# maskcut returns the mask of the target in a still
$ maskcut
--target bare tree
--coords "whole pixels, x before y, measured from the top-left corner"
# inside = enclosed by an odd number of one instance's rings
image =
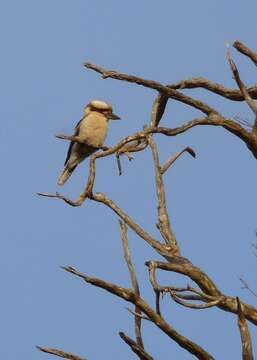
[[[185,132],[196,126],[207,125],[222,127],[242,140],[257,160],[257,106],[254,100],[257,96],[257,85],[247,88],[240,77],[239,72],[228,49],[227,58],[238,89],[230,89],[201,77],[182,81],[176,84],[166,85],[153,81],[102,68],[94,64],[86,63],[85,67],[101,74],[103,79],[110,78],[143,86],[154,90],[158,93],[152,108],[152,114],[149,124],[144,129],[121,140],[114,147],[98,151],[90,157],[88,183],[77,200],[72,200],[60,194],[38,193],[42,196],[59,199],[72,206],[80,206],[88,199],[103,204],[112,210],[120,220],[120,230],[126,262],[129,270],[131,281],[131,288],[126,288],[98,278],[91,277],[70,266],[63,267],[64,270],[82,279],[87,283],[103,289],[124,300],[133,304],[134,309],[129,309],[135,320],[135,341],[121,331],[120,337],[140,359],[154,359],[150,354],[151,349],[145,349],[141,327],[142,320],[147,320],[157,327],[179,346],[199,359],[215,359],[212,355],[199,345],[181,334],[170,324],[166,321],[161,311],[161,299],[164,294],[183,307],[199,310],[213,307],[235,314],[238,318],[238,325],[241,337],[242,349],[242,359],[253,359],[253,354],[250,334],[247,322],[257,325],[257,309],[251,305],[241,302],[238,297],[228,296],[221,291],[218,286],[205,272],[182,255],[167,209],[163,177],[169,169],[185,152],[195,157],[195,151],[188,147],[167,159],[164,165],[160,163],[158,150],[153,134],[161,134],[167,136],[175,136]],[[122,172],[120,156],[125,155],[129,157],[135,152],[144,151],[150,147],[155,173],[155,181],[157,198],[158,218],[157,227],[160,234],[160,239],[155,238],[141,227],[113,201],[103,193],[94,192],[97,159],[116,154],[120,175]],[[128,227],[159,254],[163,257],[163,261],[150,260],[145,263],[149,271],[149,278],[156,300],[155,308],[151,307],[141,295],[140,288],[130,252],[128,238]],[[245,101],[254,114],[253,125],[247,130],[244,125],[232,119],[226,118],[215,109],[204,102],[183,94],[182,89],[202,88],[232,101]],[[169,98],[199,110],[203,113],[203,117],[195,119],[176,128],[161,127],[160,123]],[[195,284],[184,287],[178,287],[173,284],[159,285],[156,273],[161,271],[180,273]],[[233,46],[257,65],[257,54],[237,40]],[[82,359],[75,355],[58,350],[38,347],[42,351],[69,359]],[[60,139],[77,141],[72,136],[57,135]]]

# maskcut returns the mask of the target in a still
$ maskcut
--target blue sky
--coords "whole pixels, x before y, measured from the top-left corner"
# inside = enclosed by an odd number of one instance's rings
[[[60,269],[61,265],[72,265],[90,275],[97,276],[128,287],[129,278],[123,258],[117,217],[101,205],[87,202],[80,208],[71,208],[60,201],[40,198],[35,195],[38,191],[54,192],[58,190],[56,182],[66,156],[67,142],[55,139],[54,134],[62,132],[69,134],[81,116],[84,105],[93,99],[98,98],[111,102],[123,121],[112,124],[106,145],[115,144],[119,139],[139,130],[148,122],[155,92],[141,87],[108,79],[103,81],[98,75],[83,68],[82,63],[88,61],[110,68],[166,83],[171,83],[194,76],[202,76],[230,87],[235,87],[225,56],[226,50],[225,43],[239,39],[256,51],[256,2],[214,1],[144,1],[137,2],[62,0],[49,1],[11,0],[1,3],[0,22],[1,52],[1,104],[0,151],[2,161],[1,182],[1,286],[0,329],[2,340],[0,355],[7,360],[25,358],[29,360],[49,358],[35,349],[35,345],[61,348],[90,359],[115,358],[131,359],[133,355],[117,334],[120,330],[133,336],[133,319],[125,309],[127,304],[100,290],[84,284]],[[162,161],[185,146],[192,146],[198,154],[195,160],[186,155],[181,158],[165,177],[171,220],[184,256],[209,274],[225,294],[238,297],[256,306],[256,299],[241,287],[239,278],[242,274],[255,290],[257,261],[251,246],[256,240],[256,188],[257,172],[256,161],[242,142],[222,129],[205,127],[195,129],[175,138],[156,137]],[[118,177],[114,157],[99,161],[96,190],[105,192],[155,236],[156,208],[153,173],[150,155],[148,151],[136,155],[132,164],[124,159],[124,176]],[[215,309],[196,311],[182,308],[166,298],[163,303],[164,314],[176,329],[201,345],[217,359],[231,358],[241,359],[240,341],[235,316]],[[168,339],[149,323],[143,323],[143,332],[146,348],[157,360],[169,357],[186,360],[192,357]],[[149,303],[154,306],[154,298],[149,284],[145,260],[160,258],[130,231],[130,243],[143,293]],[[252,122],[253,116],[244,103],[233,103],[198,89],[190,92],[215,107],[228,117],[239,117]],[[175,126],[198,116],[199,112],[170,101],[162,123],[166,126]],[[75,199],[84,187],[89,164],[84,161],[61,192]],[[254,85],[256,68],[249,60],[233,51],[233,56],[247,85]],[[174,285],[187,285],[187,279],[170,274],[162,274],[159,280]],[[257,334],[256,330],[251,326],[253,340]]]

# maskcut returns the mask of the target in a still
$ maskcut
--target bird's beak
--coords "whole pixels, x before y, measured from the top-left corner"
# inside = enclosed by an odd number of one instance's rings
[[[111,113],[108,117],[110,118],[108,119],[116,120],[120,120],[120,117],[113,113]]]

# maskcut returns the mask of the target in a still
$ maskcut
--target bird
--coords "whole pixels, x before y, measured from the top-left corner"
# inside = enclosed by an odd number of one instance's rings
[[[100,100],[92,100],[84,109],[84,113],[82,119],[78,123],[75,128],[74,136],[78,137],[81,142],[71,141],[68,150],[63,171],[58,180],[58,185],[63,185],[68,180],[79,163],[91,155],[100,148],[102,147],[107,136],[109,120],[118,120],[121,118],[114,114],[112,106],[107,102]]]

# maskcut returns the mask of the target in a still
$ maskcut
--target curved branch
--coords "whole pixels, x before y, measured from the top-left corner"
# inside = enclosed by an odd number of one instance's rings
[[[205,309],[216,306],[223,300],[223,297],[221,297],[215,300],[209,302],[205,304],[196,304],[188,303],[184,301],[178,296],[176,294],[174,291],[170,291],[170,294],[173,300],[177,303],[185,307],[193,309]]]
[[[244,101],[244,97],[240,91],[241,90],[227,88],[220,84],[211,81],[202,77],[195,77],[197,78],[192,78],[187,80],[183,80],[177,83],[173,84],[167,85],[169,88],[181,90],[185,89],[189,89],[202,88],[221,96],[230,100],[237,101]],[[247,89],[247,90],[251,97],[257,99],[257,84],[253,86]]]
[[[218,298],[223,297],[223,299],[218,305],[219,309],[237,314],[238,312],[238,307],[236,299],[232,297],[226,296],[222,293],[208,275],[199,268],[195,266],[188,260],[184,258],[180,257],[173,257],[173,259],[170,259],[168,263],[157,261],[149,261],[144,264],[149,267],[152,263],[158,268],[167,271],[171,271],[182,274],[188,277],[198,285],[203,292],[214,297]],[[243,312],[246,319],[253,323],[253,324],[257,325],[257,309],[252,306],[245,303],[241,303]]]
[[[257,159],[257,136],[253,133],[246,130],[239,124],[231,120],[222,117],[217,115],[211,115],[213,116],[193,120],[179,127],[171,129],[169,128],[160,127],[152,129],[152,132],[157,133],[161,133],[168,136],[175,136],[179,134],[183,133],[196,126],[206,125],[215,126],[220,126],[226,129],[226,130],[240,138],[246,145],[256,159]]]
[[[249,48],[241,42],[237,40],[237,41],[234,42],[233,47],[237,49],[237,50],[251,59],[257,67],[257,53],[256,53]],[[251,93],[250,95],[252,96]]]

